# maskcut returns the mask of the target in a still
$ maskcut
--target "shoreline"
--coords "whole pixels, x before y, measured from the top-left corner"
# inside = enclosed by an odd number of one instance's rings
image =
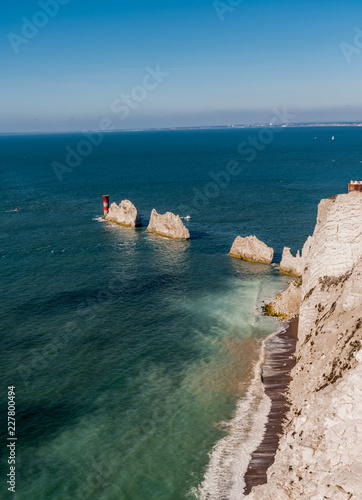
[[[279,310],[288,313],[298,311],[299,319],[297,348],[295,354],[298,360],[291,373],[292,377],[288,393],[291,404],[287,417],[289,422],[284,425],[274,460],[267,472],[267,482],[254,488],[246,498],[256,500],[277,498],[281,500],[298,499],[310,499],[357,500],[362,498],[361,454],[362,368],[362,249],[362,196],[360,192],[352,192],[323,200],[319,203],[317,220],[313,235],[308,237],[301,254],[302,283],[298,293],[293,283],[281,296],[278,305]]]
[[[245,496],[250,493],[253,486],[261,485],[267,483],[267,470],[274,462],[279,443],[280,436],[283,430],[283,423],[290,406],[287,397],[289,385],[291,380],[290,373],[296,363],[295,354],[298,330],[298,319],[290,319],[286,330],[280,331],[268,338],[265,342],[265,352],[264,359],[261,366],[261,376],[265,394],[271,399],[271,407],[267,417],[263,439],[258,447],[252,452],[250,461],[246,472],[244,478],[246,485],[244,491]]]
[[[290,319],[278,327],[262,341],[258,359],[254,366],[250,385],[245,396],[238,402],[236,412],[232,420],[227,423],[228,433],[225,437],[218,441],[212,450],[208,467],[203,479],[196,491],[195,497],[199,500],[218,500],[222,498],[229,498],[233,500],[245,497],[253,486],[266,483],[266,470],[273,463],[279,442],[279,435],[282,431],[282,423],[289,408],[286,399],[285,394],[290,382],[289,372],[295,364],[294,355],[297,337],[298,319]],[[275,429],[277,421],[280,425]]]

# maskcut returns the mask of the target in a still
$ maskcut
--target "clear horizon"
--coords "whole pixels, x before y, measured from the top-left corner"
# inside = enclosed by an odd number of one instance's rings
[[[134,132],[142,132],[182,130],[229,129],[254,129],[280,127],[284,127],[284,125],[279,124],[273,125],[265,123],[254,123],[256,124],[214,125],[198,125],[190,126],[168,127],[130,128],[106,130],[98,129],[89,129],[69,130],[61,131],[57,130],[39,131],[36,130],[32,131],[0,132],[0,136],[13,135],[33,135],[56,134],[72,134],[95,133],[111,133]],[[289,128],[313,128],[324,127],[328,128],[333,126],[340,127],[362,127],[362,119],[361,122],[342,122],[309,122],[291,123],[285,126]]]
[[[362,122],[362,100],[359,86],[362,76],[362,10],[359,2],[352,0],[345,3],[323,0],[317,3],[311,1],[223,0],[186,0],[169,5],[165,0],[158,0],[151,5],[144,1],[114,3],[110,0],[88,2],[86,8],[71,0],[41,0],[37,2],[23,0],[8,6],[1,19],[1,49],[4,68],[0,133],[75,132],[85,130],[108,130],[110,126],[117,130],[240,125],[244,124],[283,123],[282,115],[288,115],[287,123]]]

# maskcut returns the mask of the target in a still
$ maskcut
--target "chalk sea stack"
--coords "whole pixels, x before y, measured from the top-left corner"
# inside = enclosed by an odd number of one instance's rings
[[[154,234],[172,239],[179,240],[186,240],[190,238],[190,234],[188,230],[183,223],[180,217],[170,212],[166,212],[165,214],[159,214],[154,208],[151,213],[150,221],[148,226],[146,232]]]
[[[261,241],[255,236],[249,236],[244,238],[239,236],[234,240],[234,242],[229,253],[229,255],[232,257],[250,261],[271,264],[274,254],[274,250]]]
[[[131,201],[127,200],[123,200],[118,206],[116,203],[112,203],[107,215],[105,217],[106,220],[117,224],[125,227],[134,228],[141,227],[142,223],[141,218],[138,211]]]
[[[296,277],[301,276],[302,272],[302,258],[300,254],[299,249],[295,258],[291,252],[289,247],[284,247],[283,251],[282,258],[280,265],[280,272],[291,275]]]

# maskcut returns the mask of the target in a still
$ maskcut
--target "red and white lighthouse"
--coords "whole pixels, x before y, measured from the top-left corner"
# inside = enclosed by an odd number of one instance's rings
[[[109,195],[103,195],[103,204],[104,212],[104,216],[105,218],[108,213],[109,209]]]

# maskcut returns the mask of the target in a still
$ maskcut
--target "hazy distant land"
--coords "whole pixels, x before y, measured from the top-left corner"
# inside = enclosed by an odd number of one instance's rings
[[[285,128],[330,127],[362,127],[362,122],[323,122],[319,123],[309,122],[303,123],[290,123],[286,124],[282,123],[271,123],[249,124],[221,125],[195,126],[175,127],[153,128],[139,128],[127,129],[105,130],[97,129],[65,131],[37,132],[29,132],[25,131],[21,132],[0,132],[0,136],[19,135],[36,135],[73,134],[95,132],[111,133],[122,132],[162,131],[176,130],[210,130],[233,129],[243,129],[266,128]]]

